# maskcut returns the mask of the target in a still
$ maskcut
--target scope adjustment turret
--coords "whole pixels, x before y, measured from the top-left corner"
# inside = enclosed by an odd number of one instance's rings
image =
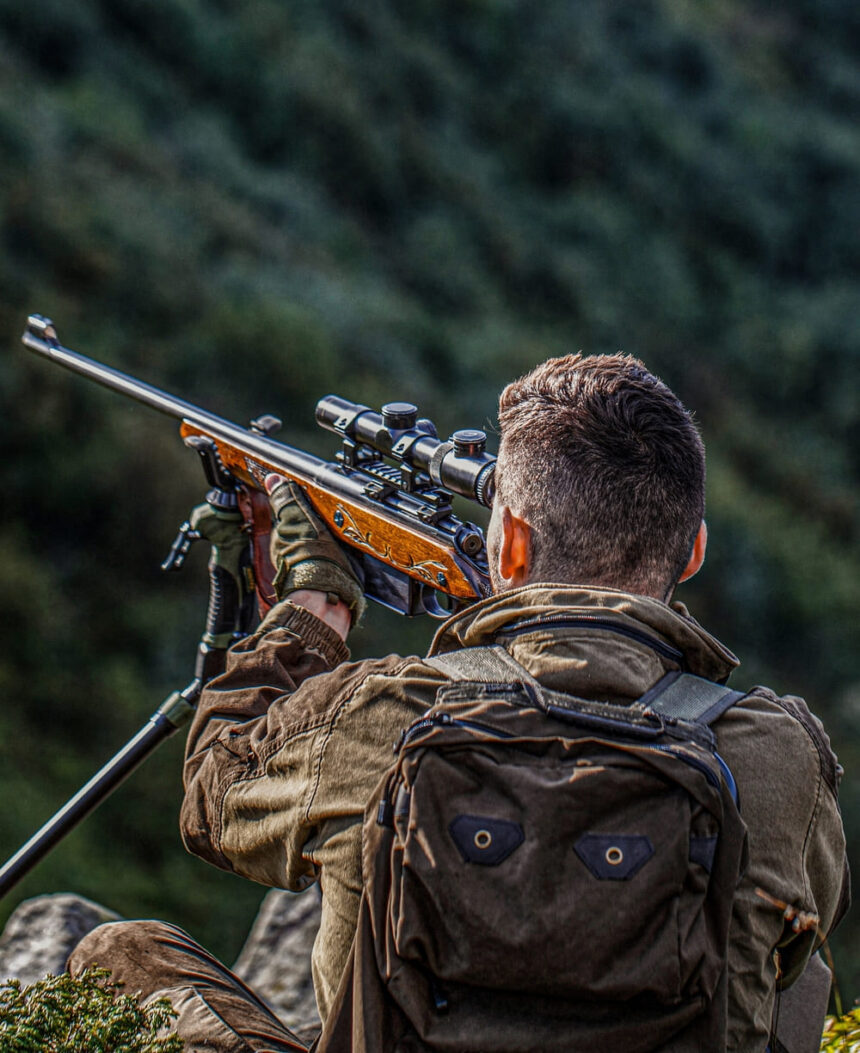
[[[451,438],[454,447],[454,451],[457,456],[479,456],[485,452],[487,437],[484,431],[477,429],[464,429],[453,432]]]
[[[381,413],[384,426],[390,430],[405,430],[414,428],[417,422],[418,408],[413,404],[406,402],[391,402],[382,406]]]

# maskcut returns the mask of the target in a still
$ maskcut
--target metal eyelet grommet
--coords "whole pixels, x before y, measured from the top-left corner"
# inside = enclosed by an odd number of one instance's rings
[[[479,829],[474,836],[474,843],[477,848],[482,849],[488,849],[492,843],[492,835],[487,829]]]
[[[619,865],[623,860],[623,853],[620,848],[613,846],[607,849],[605,853],[605,859],[607,863],[613,866]]]

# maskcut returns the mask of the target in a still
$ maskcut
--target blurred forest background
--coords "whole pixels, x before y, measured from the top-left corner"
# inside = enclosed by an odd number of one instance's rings
[[[543,0],[289,0],[0,0],[0,614],[3,642],[0,654],[0,855],[6,859],[149,715],[168,692],[188,681],[206,604],[205,554],[201,549],[181,576],[157,570],[179,525],[206,490],[196,457],[184,449],[171,422],[29,355],[18,342],[28,312],[50,314],[64,343],[242,423],[266,411],[285,418],[284,439],[324,454],[334,446],[312,423],[315,399],[331,391],[370,404],[409,398],[446,431],[493,422],[499,387],[551,353],[628,351],[640,356],[694,408],[708,444],[711,547],[705,571],[678,595],[744,662],[732,683],[802,693],[827,723],[846,770],[841,797],[850,839],[860,844],[860,589],[857,504],[860,265],[860,7],[855,0]],[[130,916],[159,916],[181,925],[228,962],[236,955],[264,890],[186,856],[177,833],[182,743],[177,735],[3,902],[0,923],[24,896],[73,889]],[[354,640],[354,654],[424,650],[433,628],[373,610]],[[845,1001],[860,995],[860,932],[856,909],[833,943]]]

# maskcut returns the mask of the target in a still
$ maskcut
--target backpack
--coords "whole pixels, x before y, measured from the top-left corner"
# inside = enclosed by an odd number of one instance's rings
[[[428,1050],[467,1053],[582,1050],[591,1053],[721,1053],[725,1049],[728,933],[734,892],[746,863],[746,834],[731,773],[716,752],[710,724],[744,695],[690,674],[670,673],[629,707],[583,699],[545,689],[501,647],[470,648],[425,660],[453,678],[439,689],[435,705],[400,736],[394,765],[380,783],[365,814],[362,844],[363,895],[352,954],[318,1047],[319,1053],[415,1053]]]

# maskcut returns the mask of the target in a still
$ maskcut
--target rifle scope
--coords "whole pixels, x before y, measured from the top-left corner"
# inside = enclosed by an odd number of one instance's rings
[[[334,395],[327,395],[319,401],[316,408],[316,421],[323,427],[359,445],[369,446],[380,453],[428,474],[435,485],[491,508],[495,491],[494,476],[496,458],[485,451],[486,435],[481,430],[466,429],[455,432],[448,441],[439,440],[432,422],[418,419],[418,408],[410,403],[399,402],[386,404],[380,412]]]

